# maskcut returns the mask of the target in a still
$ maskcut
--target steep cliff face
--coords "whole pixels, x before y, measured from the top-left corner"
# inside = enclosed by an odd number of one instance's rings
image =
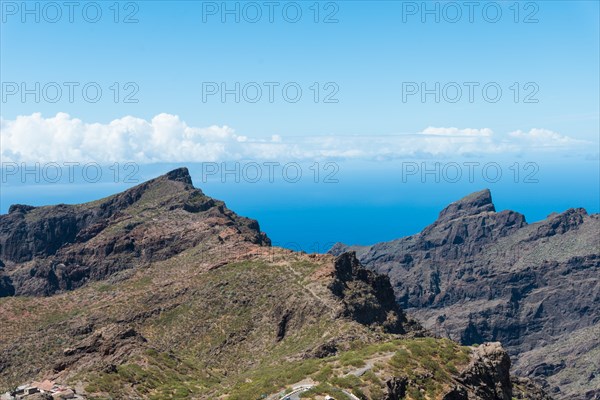
[[[407,318],[395,300],[394,293],[388,277],[384,275],[377,274],[362,267],[356,257],[355,253],[344,253],[336,258],[334,265],[334,278],[329,287],[335,296],[341,299],[344,306],[343,314],[364,325],[380,325],[386,333],[406,333]]]
[[[0,263],[0,297],[10,296],[14,295],[14,286],[12,285],[12,281],[9,276],[6,275],[4,270],[5,266],[3,262],[1,260]]]
[[[104,279],[121,271],[158,260],[165,259],[202,243],[206,246],[206,254],[216,247],[233,252],[238,244],[248,243],[269,246],[270,242],[256,221],[239,216],[225,207],[223,202],[210,198],[194,187],[187,169],[181,168],[108,198],[85,204],[36,207],[17,205],[11,207],[8,214],[0,216],[0,259],[6,265],[0,272],[0,295],[47,295],[64,290],[72,290],[90,280]]]
[[[334,255],[352,249],[367,268],[389,275],[397,298],[403,308],[434,333],[452,338],[466,344],[499,341],[506,347],[522,371],[535,378],[546,377],[557,397],[574,398],[600,385],[600,373],[586,384],[570,385],[575,373],[561,383],[550,378],[558,369],[540,367],[544,362],[539,353],[527,359],[538,364],[519,361],[520,354],[566,340],[569,334],[600,323],[600,280],[600,219],[598,215],[588,215],[584,209],[571,209],[534,224],[527,224],[523,215],[512,211],[496,212],[489,191],[485,190],[470,195],[446,207],[435,222],[416,235],[365,247],[338,244],[329,251]],[[566,368],[583,368],[573,361]]]

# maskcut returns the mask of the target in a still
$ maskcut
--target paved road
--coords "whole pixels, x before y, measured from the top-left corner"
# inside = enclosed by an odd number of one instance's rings
[[[301,385],[303,386],[298,386],[293,388],[292,392],[289,393],[280,399],[282,400],[300,400],[300,394],[305,392],[311,389],[315,385]]]
[[[292,392],[289,393],[285,395],[280,399],[283,400],[301,400],[300,395],[314,387],[316,385],[300,385],[302,386],[297,386],[292,388]],[[343,393],[353,400],[360,400],[360,399],[351,393],[350,393],[346,391],[342,390]]]

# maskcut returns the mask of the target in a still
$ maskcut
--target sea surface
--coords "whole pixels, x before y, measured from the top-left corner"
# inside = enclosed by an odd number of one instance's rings
[[[434,221],[444,206],[473,192],[489,187],[497,211],[508,209],[523,213],[529,223],[544,219],[553,212],[561,212],[572,207],[583,207],[590,213],[598,213],[600,209],[600,165],[598,160],[572,160],[566,159],[541,161],[515,160],[486,160],[469,159],[456,161],[409,160],[405,161],[357,162],[282,163],[277,166],[250,161],[237,163],[187,163],[195,185],[208,195],[226,202],[227,206],[239,214],[256,219],[275,245],[308,252],[325,252],[336,242],[366,245],[415,234]],[[2,186],[0,192],[0,213],[6,213],[10,205],[15,203],[41,205],[90,201],[116,193],[182,165],[152,164],[134,168],[122,166],[102,167],[103,177],[94,183],[75,170],[72,183],[64,176],[57,182],[48,182],[40,171],[39,177],[2,169]],[[121,170],[116,180],[115,170]]]

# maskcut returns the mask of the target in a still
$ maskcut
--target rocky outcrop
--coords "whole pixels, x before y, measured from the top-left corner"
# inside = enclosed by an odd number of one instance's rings
[[[513,376],[511,380],[513,391],[513,399],[534,400],[552,400],[552,397],[546,393],[543,389],[532,380],[531,379]]]
[[[487,212],[496,212],[495,207],[492,201],[491,192],[487,189],[473,193],[449,205],[439,213],[438,222],[448,221],[456,218],[469,216]]]
[[[344,308],[344,315],[364,325],[374,325],[381,326],[386,333],[405,333],[406,318],[400,307],[396,303],[393,290],[388,277],[383,275],[373,273],[361,266],[354,253],[344,253],[336,258],[334,269],[334,279],[330,285],[332,293],[342,300]]]
[[[10,295],[49,295],[58,291],[71,290],[84,284],[89,280],[101,280],[127,269],[158,260],[163,260],[203,243],[207,250],[218,246],[234,251],[238,242],[269,246],[271,241],[261,232],[257,221],[239,216],[227,208],[223,202],[210,198],[194,187],[187,168],[180,168],[106,199],[84,204],[38,207],[12,205],[8,214],[0,216],[0,259],[7,265],[0,273],[0,297]]]
[[[347,246],[338,243],[329,251],[334,255],[353,250],[366,268],[389,276],[397,298],[402,308],[436,334],[469,344],[500,340],[521,370],[534,379],[547,378],[559,373],[561,367],[543,367],[544,359],[536,352],[536,364],[519,363],[519,355],[567,339],[568,333],[600,324],[600,303],[597,298],[600,288],[600,245],[598,238],[600,219],[599,214],[591,215],[581,208],[550,215],[545,221],[527,224],[523,215],[512,211],[496,211],[489,191],[485,190],[470,195],[448,206],[440,212],[438,219],[419,234],[371,246]],[[591,383],[564,393],[554,389],[558,397],[573,398],[591,389]],[[583,367],[565,364],[565,369]],[[561,375],[579,376],[575,371]],[[561,365],[549,361],[548,366]]]
[[[510,357],[497,341],[493,343],[486,343],[475,348],[473,352],[472,359],[469,365],[461,374],[459,378],[460,382],[466,386],[470,392],[472,392],[476,398],[483,400],[511,400],[512,396],[512,386],[510,378],[510,368],[511,364]]]
[[[510,358],[499,342],[493,342],[474,347],[469,364],[455,377],[456,385],[442,396],[442,400],[512,400],[517,399],[540,400],[551,400],[544,390],[529,379],[512,376],[510,372],[511,366]]]
[[[383,400],[401,400],[405,398],[407,388],[409,381],[406,377],[394,377],[386,382],[387,392]]]
[[[448,392],[442,397],[442,400],[469,400],[469,396],[467,391],[464,387],[456,385]]]
[[[11,279],[7,276],[3,275],[3,274],[0,270],[0,297],[13,296],[15,292]]]
[[[147,340],[138,332],[134,328],[117,324],[111,324],[89,334],[73,347],[64,348],[62,357],[55,361],[53,366],[53,370],[58,373],[76,364],[79,369],[95,363],[102,362],[98,369],[108,371],[114,369],[115,365],[119,365],[130,358],[133,353],[140,353],[145,347]]]
[[[529,241],[534,241],[539,239],[553,236],[559,234],[563,234],[571,230],[577,229],[585,220],[588,215],[585,209],[581,208],[571,209],[559,214],[553,214],[548,217],[548,219],[541,224],[532,232],[528,238]]]
[[[11,277],[6,276],[4,270],[5,266],[3,262],[1,260],[0,262],[0,297],[13,296],[15,291],[10,278]]]

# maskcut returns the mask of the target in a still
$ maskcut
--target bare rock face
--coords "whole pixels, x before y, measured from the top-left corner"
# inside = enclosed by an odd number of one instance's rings
[[[354,250],[359,260],[366,268],[389,276],[398,301],[407,312],[436,334],[449,337],[468,345],[499,340],[512,357],[520,372],[536,379],[549,381],[547,389],[559,398],[585,398],[585,393],[594,389],[595,381],[580,381],[561,391],[559,385],[573,382],[579,371],[587,376],[592,372],[574,359],[555,360],[550,349],[546,354],[538,349],[568,341],[569,334],[600,324],[600,237],[600,215],[589,215],[584,209],[578,208],[551,215],[543,221],[527,225],[524,215],[511,211],[496,212],[489,190],[482,190],[451,204],[441,211],[438,219],[419,234],[371,246],[348,246],[338,243],[329,252],[335,255]],[[577,345],[583,348],[600,348],[593,345],[593,335],[588,335]],[[520,360],[520,355],[534,351],[536,355]]]
[[[210,198],[194,187],[187,168],[180,168],[111,197],[85,204],[38,207],[11,205],[8,215],[0,215],[0,259],[5,265],[0,271],[0,297],[15,295],[47,295],[79,287],[89,280],[100,280],[143,264],[168,258],[200,244],[205,244],[208,249],[227,243],[232,250],[236,243],[248,243],[269,246],[270,242],[255,220],[241,217],[225,207],[223,202]]]
[[[12,284],[12,281],[9,276],[6,275],[4,271],[5,265],[0,260],[0,297],[3,297],[10,296],[14,295],[14,288]]]
[[[396,302],[390,282],[387,276],[377,274],[362,267],[356,257],[355,253],[344,253],[335,259],[335,277],[330,286],[332,292],[343,301],[344,309],[344,315],[364,325],[375,325],[382,326],[384,331],[390,333],[405,333],[406,316]]]
[[[585,209],[581,208],[569,209],[563,213],[550,215],[546,221],[538,226],[532,233],[528,239],[528,240],[533,241],[543,238],[565,233],[571,230],[577,229],[580,225],[584,223],[587,213]]]
[[[511,379],[513,390],[513,399],[534,400],[552,400],[552,398],[533,381],[528,378],[517,377],[513,376]]]
[[[406,394],[408,383],[408,379],[405,377],[399,377],[397,378],[392,378],[386,382],[387,392],[383,400],[400,400],[404,399]]]
[[[13,296],[15,292],[15,290],[9,277],[0,274],[0,297]]]
[[[544,390],[529,379],[516,377],[510,375],[511,363],[509,355],[498,342],[491,342],[475,347],[471,355],[471,361],[460,373],[456,378],[457,384],[441,398],[444,400],[512,400],[516,399],[539,400],[551,400]]]
[[[510,378],[510,369],[511,363],[508,355],[498,342],[486,343],[475,348],[472,360],[469,366],[461,373],[460,380],[478,399],[485,400],[511,400],[512,396],[512,386]]]
[[[132,327],[128,327],[118,324],[112,324],[94,331],[81,340],[76,346],[63,349],[63,356],[54,362],[53,370],[59,373],[69,367],[77,364],[77,368],[82,368],[102,362],[102,369],[110,369],[117,365],[122,364],[125,360],[130,359],[132,354],[141,352],[145,347],[146,339]]]
[[[476,215],[485,212],[494,212],[496,211],[491,198],[491,192],[487,189],[477,192],[476,192],[467,196],[460,200],[449,205],[443,210],[439,214],[438,222],[446,221],[461,217],[472,215]]]
[[[453,388],[442,397],[442,400],[469,400],[469,396],[467,390],[463,387],[457,385]]]

